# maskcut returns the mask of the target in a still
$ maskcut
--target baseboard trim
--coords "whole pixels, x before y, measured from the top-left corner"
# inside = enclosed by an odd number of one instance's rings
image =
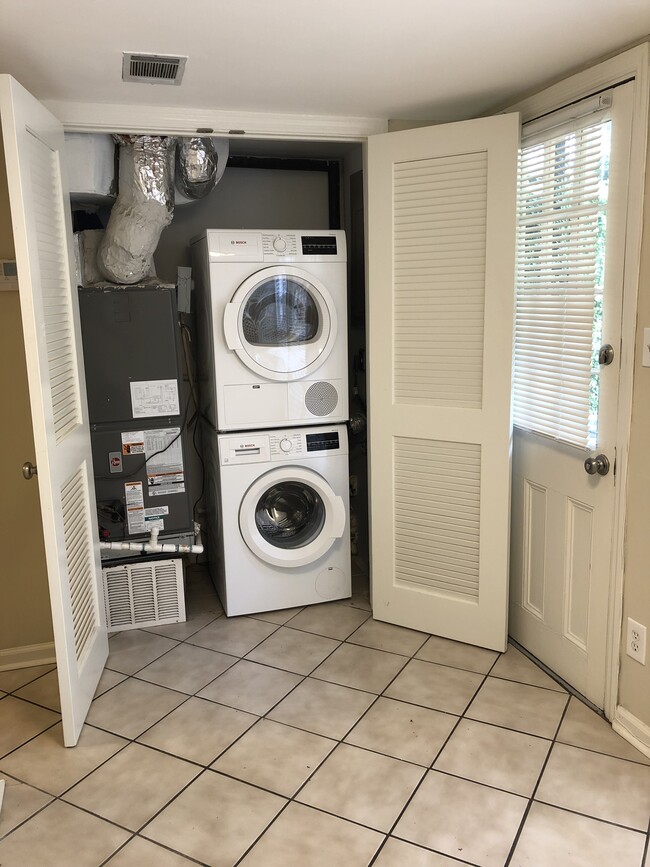
[[[636,717],[623,707],[618,704],[612,724],[613,730],[621,736],[642,753],[646,756],[650,758],[650,727]]]
[[[0,671],[24,668],[39,665],[56,663],[55,651],[53,642],[46,643],[38,644],[5,649],[0,649]]]

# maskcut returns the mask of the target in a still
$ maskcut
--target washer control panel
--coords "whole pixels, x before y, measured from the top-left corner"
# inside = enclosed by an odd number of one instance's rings
[[[265,232],[262,236],[262,250],[265,257],[275,255],[280,257],[291,256],[296,256],[298,253],[298,239],[296,235],[292,234],[267,234]]]
[[[305,451],[304,440],[302,431],[290,431],[286,432],[278,432],[278,434],[271,433],[269,437],[270,441],[270,452],[272,457],[283,456],[291,454],[303,454]]]

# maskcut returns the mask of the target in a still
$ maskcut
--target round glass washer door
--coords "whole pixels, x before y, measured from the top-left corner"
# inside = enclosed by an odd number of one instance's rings
[[[247,545],[254,554],[269,564],[290,567],[310,564],[322,557],[345,532],[345,508],[342,498],[336,495],[329,484],[319,474],[302,467],[282,467],[266,473],[254,482],[243,497],[239,514],[240,530]]]
[[[297,268],[286,266],[277,266],[257,272],[240,285],[224,312],[224,330],[227,346],[236,353],[248,368],[266,378],[283,381],[301,378],[316,370],[328,357],[336,340],[337,328],[337,316],[333,301],[325,286],[314,276]]]

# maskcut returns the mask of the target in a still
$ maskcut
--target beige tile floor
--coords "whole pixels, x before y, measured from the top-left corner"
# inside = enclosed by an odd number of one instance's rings
[[[257,867],[436,867],[460,865],[649,867],[650,761],[613,733],[607,724],[512,647],[502,655],[374,621],[363,593],[343,602],[226,620],[204,572],[191,571],[187,623],[120,633],[111,638],[109,660],[77,748],[63,749],[55,672],[50,665],[0,673],[0,775],[7,783],[0,823],[1,867],[179,867],[190,864]]]

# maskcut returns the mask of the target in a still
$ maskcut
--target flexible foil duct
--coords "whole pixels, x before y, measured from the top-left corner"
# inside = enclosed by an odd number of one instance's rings
[[[218,158],[212,139],[204,137],[181,138],[177,145],[176,158],[176,186],[180,193],[191,199],[200,199],[206,196],[215,186],[217,179]]]
[[[174,156],[176,140],[170,137],[143,136],[115,136],[119,146],[119,193],[111,213],[104,237],[99,247],[97,259],[100,270],[109,281],[124,284],[135,284],[150,273],[154,254],[163,229],[172,221],[174,205]]]

